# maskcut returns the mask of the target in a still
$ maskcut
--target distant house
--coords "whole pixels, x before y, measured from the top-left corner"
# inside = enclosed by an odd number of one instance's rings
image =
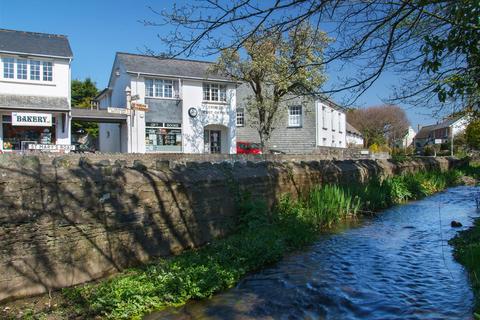
[[[412,145],[414,139],[416,135],[416,133],[414,129],[410,126],[409,126],[407,130],[405,132],[403,136],[395,141],[395,146],[398,148],[406,148]]]
[[[279,119],[275,125],[275,129],[266,146],[266,150],[272,150],[283,152],[289,154],[297,154],[312,153],[319,147],[325,147],[346,148],[346,119],[345,110],[330,100],[315,97],[305,96],[301,96],[286,100],[283,104],[283,106],[280,110]],[[252,93],[250,87],[245,84],[241,84],[237,89],[237,141],[259,143],[260,139],[257,130],[250,125],[256,119],[248,113],[245,105],[248,98]]]
[[[414,139],[414,144],[416,148],[422,148],[427,145],[438,144],[446,143],[450,141],[452,136],[454,137],[465,130],[469,122],[469,116],[460,116],[458,117],[451,118],[439,123],[432,125],[422,127],[416,135]]]
[[[44,150],[69,150],[70,146],[71,76],[71,63],[73,56],[67,37],[60,35],[0,29],[0,152],[13,152],[33,147]]]
[[[347,121],[346,126],[346,142],[348,147],[363,147],[364,145],[364,141],[363,136],[360,131],[359,131],[350,124]]]

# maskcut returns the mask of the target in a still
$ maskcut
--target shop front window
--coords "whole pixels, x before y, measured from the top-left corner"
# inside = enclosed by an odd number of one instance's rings
[[[182,152],[182,139],[181,124],[177,123],[162,123],[146,122],[146,152]]]
[[[2,115],[3,150],[23,150],[28,149],[28,144],[36,143],[37,144],[55,144],[55,125],[48,127],[13,126],[11,122],[11,116]],[[52,123],[55,123],[54,119]]]

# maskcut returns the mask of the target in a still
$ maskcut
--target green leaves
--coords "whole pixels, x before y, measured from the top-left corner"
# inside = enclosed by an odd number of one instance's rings
[[[89,319],[98,316],[108,319],[139,319],[147,313],[170,306],[178,306],[192,299],[201,299],[209,297],[217,292],[233,286],[248,273],[280,260],[286,252],[300,248],[315,240],[319,229],[365,210],[378,210],[394,204],[424,196],[440,190],[457,181],[459,175],[457,171],[440,172],[436,171],[402,175],[382,180],[374,179],[365,184],[333,185],[318,186],[296,201],[289,195],[283,197],[273,212],[269,212],[265,202],[246,196],[240,197],[238,205],[240,226],[236,233],[224,239],[218,239],[200,249],[188,251],[167,259],[160,259],[149,265],[140,268],[128,270],[123,274],[97,284],[90,284],[64,290],[65,296],[76,304],[82,311],[82,315]]]
[[[480,149],[480,120],[474,120],[468,125],[465,132],[466,140],[467,143],[470,148],[475,149]]]

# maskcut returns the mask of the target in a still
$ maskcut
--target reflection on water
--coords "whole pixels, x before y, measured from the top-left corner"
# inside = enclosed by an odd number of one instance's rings
[[[459,221],[465,226],[469,226],[476,215],[474,196],[479,190],[472,187],[457,187],[424,200],[393,208],[374,218],[365,220],[359,227],[339,229],[337,233],[325,235],[306,251],[288,257],[276,265],[246,278],[236,287],[204,301],[192,302],[180,308],[173,308],[149,315],[145,319],[151,320],[162,319],[471,319],[473,298],[466,272],[453,260],[450,247],[447,242],[459,230],[450,228],[451,219]]]

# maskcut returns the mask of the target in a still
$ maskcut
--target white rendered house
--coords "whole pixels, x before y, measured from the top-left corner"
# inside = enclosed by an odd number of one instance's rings
[[[67,36],[0,29],[0,151],[7,152],[25,150],[34,145],[43,149],[59,149],[68,150],[70,143],[71,78],[71,62],[73,57]]]
[[[125,53],[117,53],[113,65],[108,87],[97,96],[98,108],[118,112],[126,111],[128,121],[124,124],[100,124],[100,152],[159,153],[236,153],[236,83],[225,77],[210,73],[211,62],[177,59],[163,59],[151,56]]]
[[[347,122],[346,125],[346,136],[347,146],[352,147],[363,148],[364,144],[364,141],[363,136],[360,131],[359,131]]]

